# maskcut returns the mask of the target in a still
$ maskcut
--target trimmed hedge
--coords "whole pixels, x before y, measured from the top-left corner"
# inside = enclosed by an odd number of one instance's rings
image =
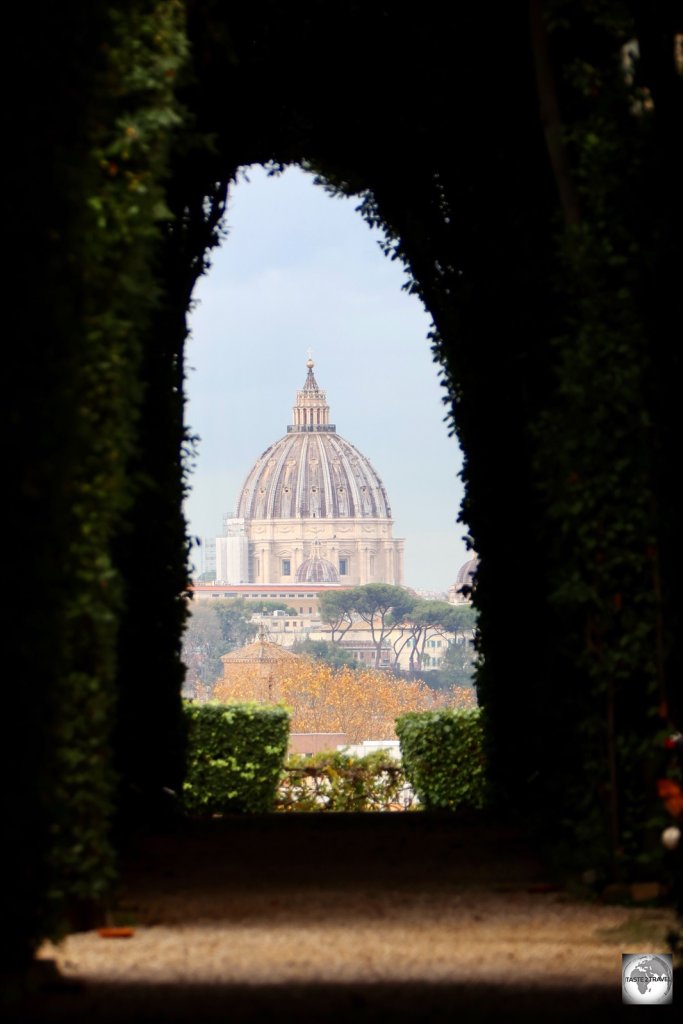
[[[331,811],[336,812],[355,812],[407,810],[411,802],[405,795],[406,779],[402,764],[384,751],[380,750],[360,757],[337,751],[322,752],[311,757],[292,755],[287,759],[278,794],[277,810],[307,812]]]
[[[225,813],[264,813],[272,809],[287,750],[289,731],[289,714],[284,707],[244,703],[232,705],[214,704],[184,706],[188,722],[188,741],[186,775],[183,787],[183,802],[186,812],[195,815],[207,815]]]
[[[486,797],[486,777],[483,747],[483,732],[480,708],[466,710],[442,710],[426,712],[413,712],[402,715],[396,720],[396,731],[400,742],[405,773],[425,810],[453,810],[458,807],[483,808]]]

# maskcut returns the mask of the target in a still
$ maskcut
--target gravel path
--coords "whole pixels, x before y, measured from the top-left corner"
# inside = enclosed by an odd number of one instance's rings
[[[513,832],[496,827],[409,814],[377,816],[287,816],[216,822],[169,835],[148,837],[129,864],[113,923],[134,925],[132,938],[103,939],[94,931],[70,935],[57,947],[45,946],[40,956],[54,960],[71,985],[37,996],[25,1012],[40,1021],[118,1020],[122,1019],[260,1021],[272,1016],[327,1021],[427,1021],[572,1018],[599,1013],[602,1020],[621,1018],[620,971],[621,952],[666,950],[663,938],[672,920],[668,911],[580,902],[550,886],[539,863]]]

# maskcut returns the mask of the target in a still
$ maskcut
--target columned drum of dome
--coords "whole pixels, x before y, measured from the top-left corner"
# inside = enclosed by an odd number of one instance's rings
[[[370,582],[403,583],[403,540],[393,538],[393,523],[387,492],[374,466],[358,449],[335,431],[325,393],[319,386],[313,373],[314,363],[309,358],[304,386],[298,391],[288,432],[261,455],[247,476],[239,498],[234,519],[226,520],[226,537],[217,540],[217,577],[233,583],[227,576],[237,573],[252,583],[323,582],[331,585],[354,586]],[[236,569],[234,537],[244,534],[248,541],[248,564]],[[233,551],[233,558],[220,556],[223,549]]]

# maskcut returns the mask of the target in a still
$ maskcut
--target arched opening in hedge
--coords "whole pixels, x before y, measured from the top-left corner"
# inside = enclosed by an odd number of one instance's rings
[[[635,208],[648,179],[648,130],[629,105],[628,84],[616,55],[618,42],[635,29],[626,11],[617,25],[590,18],[578,28],[556,26],[550,44],[534,4],[530,23],[507,11],[492,37],[483,14],[425,12],[418,35],[379,7],[362,8],[364,31],[359,34],[351,12],[326,37],[326,14],[314,4],[297,26],[274,4],[263,32],[247,11],[222,24],[199,16],[190,22],[194,74],[184,93],[195,131],[173,153],[168,198],[178,226],[169,234],[166,295],[187,296],[222,215],[227,190],[240,165],[303,166],[340,194],[359,196],[363,217],[386,233],[388,257],[402,261],[434,324],[433,345],[449,390],[451,420],[464,447],[465,522],[480,556],[478,601],[484,665],[477,682],[490,724],[490,760],[503,804],[548,822],[547,809],[560,791],[586,833],[600,872],[618,874],[647,848],[656,860],[657,836],[645,823],[645,794],[656,765],[657,706],[666,716],[662,606],[663,567],[653,538],[670,545],[673,538],[658,510],[667,488],[657,469],[669,427],[650,403],[656,378],[657,344],[648,352],[648,293],[636,266],[610,259],[614,251],[657,250],[664,217],[656,201],[651,211],[652,234]],[[572,78],[576,53],[581,53],[605,87]],[[406,73],[406,88],[399,91],[377,53],[380,48]],[[558,94],[576,142],[564,152],[556,143],[561,127]],[[646,729],[632,717],[632,708],[645,692],[651,713]],[[510,655],[530,633],[534,652],[522,661]],[[599,778],[597,800],[585,800],[585,777]],[[609,183],[626,163],[633,169],[616,192]],[[616,402],[611,367],[625,366]],[[658,431],[642,431],[643,417],[660,416]],[[622,615],[625,591],[633,595],[634,618]],[[599,128],[603,140],[598,171],[592,146]],[[179,303],[175,312],[178,353],[183,345]],[[563,814],[556,815],[551,830],[564,835]],[[351,74],[343,56],[350,51],[358,57]]]
[[[482,590],[482,640],[490,680],[513,676],[516,683],[497,692],[499,722],[507,722],[517,701],[515,686],[528,691],[526,731],[539,736],[556,713],[558,729],[565,711],[543,707],[546,671],[540,664],[511,669],[509,653],[519,646],[520,622],[508,614],[510,588],[539,635],[550,636],[556,626],[543,596],[548,590],[548,557],[540,542],[529,424],[538,418],[554,385],[546,345],[559,320],[550,298],[555,241],[552,219],[557,197],[540,126],[534,79],[518,69],[518,58],[528,45],[526,25],[514,24],[493,44],[485,30],[472,50],[462,54],[455,79],[446,32],[421,51],[408,31],[377,9],[369,12],[372,39],[384,38],[400,65],[411,68],[408,100],[383,83],[384,72],[371,56],[374,43],[362,40],[363,58],[351,76],[329,60],[334,47],[316,45],[319,12],[297,29],[291,47],[282,49],[282,34],[289,31],[287,15],[272,9],[273,22],[262,37],[247,14],[237,15],[228,39],[201,18],[191,23],[194,73],[182,97],[191,112],[192,131],[173,152],[167,198],[175,219],[166,239],[164,263],[166,306],[162,331],[183,361],[186,310],[197,274],[218,236],[228,190],[241,165],[302,166],[339,194],[358,196],[363,216],[387,235],[387,256],[401,261],[434,323],[433,344],[450,392],[450,419],[465,447],[466,521],[478,549],[485,550],[480,571]],[[513,744],[520,778],[539,778],[539,747]],[[495,133],[480,132],[480,106],[501,104],[515,116],[500,120]],[[452,142],[453,98],[472,93],[477,102],[458,104],[459,144]],[[504,735],[498,751],[500,778],[511,780],[508,768],[511,753]],[[483,71],[492,59],[501,79],[491,80]],[[248,108],[232,104],[233,97],[249,95]],[[342,31],[357,39],[352,24],[343,24]],[[504,100],[498,93],[499,80],[507,82]],[[168,423],[168,417],[156,414],[154,424]]]
[[[676,489],[679,359],[665,325],[680,321],[677,163],[679,66],[674,62],[675,17],[666,4],[645,12],[615,1],[607,17],[570,1],[567,18],[550,23],[548,47],[535,1],[527,11],[507,4],[491,30],[489,9],[423,3],[411,21],[385,4],[351,3],[343,11],[313,0],[298,15],[274,0],[250,8],[198,3],[131,1],[119,9],[97,3],[90,12],[43,12],[47,31],[37,39],[31,10],[14,12],[25,80],[37,86],[12,105],[8,227],[13,230],[16,337],[36,340],[8,351],[8,418],[16,439],[6,453],[16,481],[9,534],[26,557],[14,596],[27,613],[13,651],[18,679],[30,665],[39,686],[12,689],[16,721],[27,723],[22,794],[13,794],[9,817],[17,823],[16,877],[22,874],[24,849],[32,851],[35,880],[16,892],[37,906],[28,929],[45,928],[44,906],[54,898],[93,896],[106,884],[112,808],[148,808],[182,773],[179,652],[186,570],[183,385],[186,312],[239,165],[305,165],[343,193],[362,196],[364,216],[385,230],[431,316],[465,458],[466,522],[481,558],[478,601],[486,669],[478,682],[490,724],[492,768],[507,806],[520,813],[537,808],[556,834],[578,822],[583,854],[608,874],[637,869],[641,852],[654,856],[649,814],[661,757],[657,730],[681,723],[680,697],[667,682],[680,676],[681,646],[672,626],[681,620],[679,497]],[[629,84],[620,60],[621,47],[636,36],[643,58]],[[536,649],[521,671],[508,654],[530,630]],[[38,167],[44,202],[20,202]],[[7,934],[28,934],[13,910]],[[149,605],[155,608],[153,627],[141,630]]]
[[[314,359],[316,379],[327,394],[332,423],[370,458],[387,490],[397,536],[405,537],[405,581],[419,590],[445,593],[468,556],[457,517],[463,493],[457,478],[460,462],[457,441],[449,438],[444,422],[444,392],[426,339],[431,324],[418,298],[405,292],[407,280],[403,267],[382,257],[380,232],[369,229],[355,210],[356,200],[330,197],[311,175],[294,166],[275,176],[260,167],[242,168],[230,194],[223,243],[212,251],[211,267],[195,286],[187,352],[187,428],[199,437],[186,508],[190,535],[209,540],[221,532],[221,515],[231,515],[247,473],[259,454],[285,433],[297,389],[302,385],[307,355]],[[201,546],[196,553],[197,576],[203,569]]]

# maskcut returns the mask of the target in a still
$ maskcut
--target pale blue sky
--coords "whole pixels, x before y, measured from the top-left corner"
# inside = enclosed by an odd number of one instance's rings
[[[371,231],[355,210],[355,200],[330,198],[309,176],[295,167],[274,178],[258,167],[234,188],[228,210],[228,238],[213,255],[211,271],[197,284],[188,351],[188,425],[201,439],[186,510],[192,535],[215,536],[221,532],[223,512],[232,512],[247,472],[258,456],[287,431],[296,390],[304,384],[308,346],[312,347],[318,384],[325,389],[337,431],[369,457],[386,486],[395,522],[394,535],[406,539],[406,584],[419,589],[446,591],[466,557],[462,526],[456,523],[463,490],[458,475],[461,463],[457,441],[448,437],[437,367],[432,361],[427,335],[430,321],[418,299],[400,290],[406,276],[401,266],[385,257],[378,246],[379,233]]]

